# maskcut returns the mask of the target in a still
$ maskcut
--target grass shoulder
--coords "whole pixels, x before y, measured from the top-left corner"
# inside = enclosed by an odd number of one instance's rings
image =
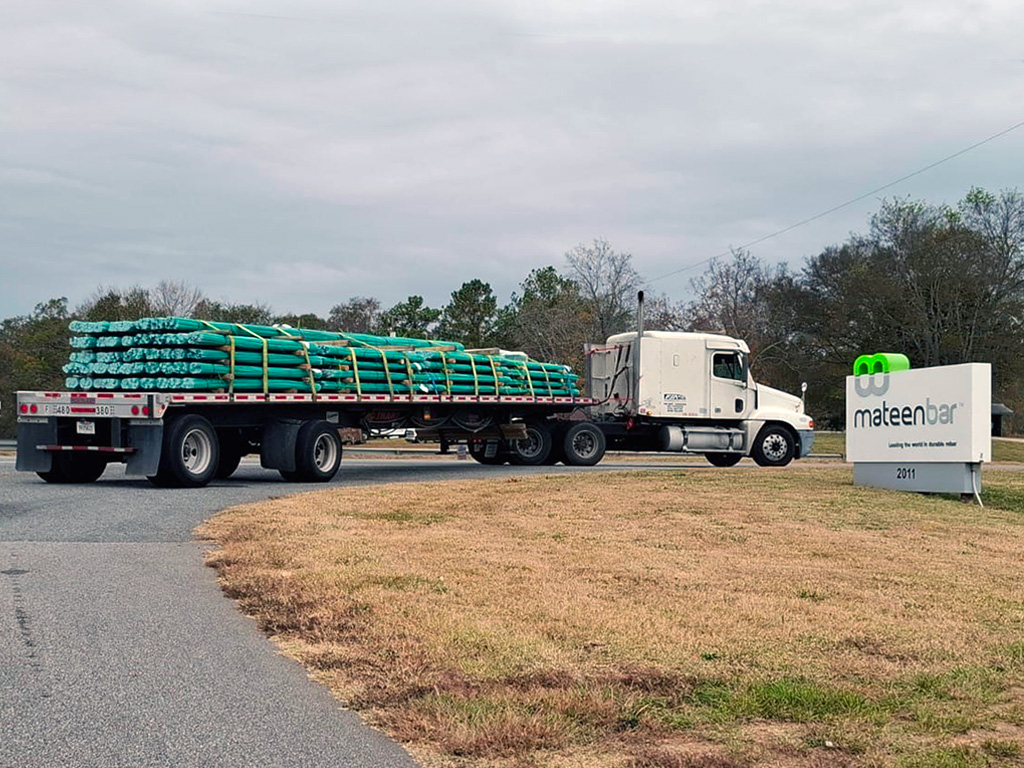
[[[226,590],[292,655],[341,698],[411,748],[427,765],[669,768],[673,766],[998,766],[1019,764],[1024,734],[1024,609],[1019,573],[1024,541],[1024,479],[1016,472],[985,471],[985,509],[946,499],[853,487],[849,468],[734,469],[530,477],[326,490],[225,510],[200,530],[219,545],[209,556]]]

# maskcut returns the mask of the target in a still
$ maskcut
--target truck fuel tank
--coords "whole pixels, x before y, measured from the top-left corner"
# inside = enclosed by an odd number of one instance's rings
[[[690,451],[695,452],[716,451],[739,452],[745,449],[744,443],[745,433],[740,429],[721,427],[687,427],[671,425],[662,427],[659,434],[663,451],[672,452]]]

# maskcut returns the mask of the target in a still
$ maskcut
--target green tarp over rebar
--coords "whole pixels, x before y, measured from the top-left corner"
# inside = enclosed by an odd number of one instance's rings
[[[125,321],[71,322],[71,354],[65,367],[67,389],[87,391],[170,391],[267,393],[276,392],[418,395],[451,394],[551,397],[578,396],[577,378],[568,366],[530,360],[525,354],[467,350],[457,342],[298,329],[285,326],[248,325],[169,317]]]

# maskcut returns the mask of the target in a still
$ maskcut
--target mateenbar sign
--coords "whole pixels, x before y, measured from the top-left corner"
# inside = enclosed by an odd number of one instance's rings
[[[858,358],[846,383],[846,435],[847,459],[854,463],[854,484],[910,491],[973,494],[978,499],[981,487],[981,464],[991,460],[990,414],[991,408],[991,366],[985,362],[911,370],[907,356],[896,353],[879,353]]]
[[[946,462],[978,463],[991,461],[991,364],[974,363],[928,368],[893,370],[891,366],[880,363],[866,371],[846,378],[846,440],[848,461],[885,463]]]

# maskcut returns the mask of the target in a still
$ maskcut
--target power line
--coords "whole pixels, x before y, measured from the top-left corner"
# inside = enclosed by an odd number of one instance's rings
[[[865,199],[965,154],[1024,126],[1023,120],[984,139],[928,165],[831,208],[737,247],[736,250],[743,250],[791,231]],[[724,252],[685,266],[647,281],[650,284],[711,262],[716,259],[729,255],[733,249]]]

